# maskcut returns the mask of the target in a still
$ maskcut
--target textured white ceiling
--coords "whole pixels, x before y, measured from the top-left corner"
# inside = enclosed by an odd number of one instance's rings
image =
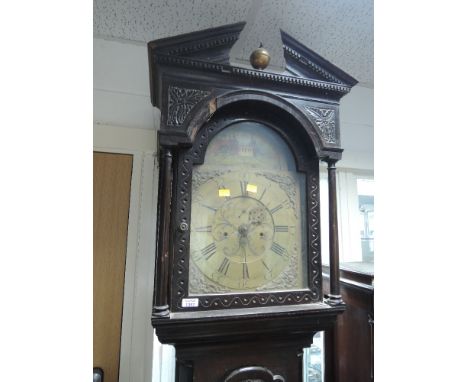
[[[355,78],[364,85],[373,86],[373,0],[94,0],[94,36],[99,37],[114,38],[134,41],[145,42],[166,37],[247,20],[247,24],[231,53],[231,60],[239,62],[248,60],[251,51],[262,42],[272,55],[271,68],[283,67],[283,60],[279,30],[280,28]]]

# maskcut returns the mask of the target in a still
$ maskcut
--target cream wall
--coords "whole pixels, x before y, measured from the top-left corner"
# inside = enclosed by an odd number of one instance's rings
[[[360,86],[355,86],[348,95],[344,96],[341,101],[340,112],[340,127],[342,146],[344,150],[342,160],[336,164],[339,167],[366,170],[373,170],[374,166],[374,151],[373,147],[374,135],[374,116],[373,111],[374,107],[373,100],[374,92],[371,88]]]
[[[154,126],[153,108],[150,101],[148,60],[146,46],[142,44],[113,41],[95,38],[93,46],[94,62],[94,123],[142,129],[153,130]]]
[[[159,126],[160,111],[152,107],[150,100],[147,51],[145,44],[94,38],[94,120],[93,133],[95,150],[134,154],[128,240],[121,357],[120,382],[162,382],[173,380],[174,353],[171,347],[161,346],[153,334],[150,322],[154,265],[154,246],[156,218],[157,180],[157,165],[154,160],[156,149],[156,131]],[[357,86],[343,99],[340,112],[342,145],[344,149],[343,159],[337,165],[347,174],[354,174],[358,172],[373,173],[373,89]]]

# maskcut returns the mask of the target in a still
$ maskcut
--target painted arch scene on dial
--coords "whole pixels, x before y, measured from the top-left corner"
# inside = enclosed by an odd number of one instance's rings
[[[193,166],[192,191],[189,278],[189,295],[237,293],[257,291],[282,291],[306,289],[307,283],[305,213],[305,175],[297,172],[294,158],[290,149],[281,136],[268,126],[255,122],[244,121],[233,124],[219,132],[209,143],[203,164]]]

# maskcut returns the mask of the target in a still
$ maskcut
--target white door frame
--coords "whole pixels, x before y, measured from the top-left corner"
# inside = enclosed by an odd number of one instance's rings
[[[153,151],[113,147],[94,146],[94,151],[111,153],[128,154],[133,155],[133,166],[132,171],[126,259],[120,354],[119,382],[147,382],[152,380],[153,350],[153,329],[151,325],[151,316],[155,255],[155,249],[157,184],[158,180]]]

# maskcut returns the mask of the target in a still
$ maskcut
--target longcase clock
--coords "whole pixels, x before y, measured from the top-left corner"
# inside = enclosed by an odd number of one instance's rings
[[[286,67],[282,73],[230,65],[229,52],[245,24],[241,23],[154,41],[148,44],[152,103],[162,111],[158,138],[159,180],[156,269],[152,322],[160,341],[176,346],[177,381],[231,382],[238,381],[300,381],[302,377],[302,348],[310,346],[315,332],[332,328],[337,316],[346,308],[340,296],[338,278],[338,242],[336,216],[335,162],[341,158],[339,127],[339,100],[356,83],[354,79],[295,40],[285,32],[281,32]],[[319,161],[328,162],[330,203],[330,294],[325,297],[322,292],[320,229]]]

